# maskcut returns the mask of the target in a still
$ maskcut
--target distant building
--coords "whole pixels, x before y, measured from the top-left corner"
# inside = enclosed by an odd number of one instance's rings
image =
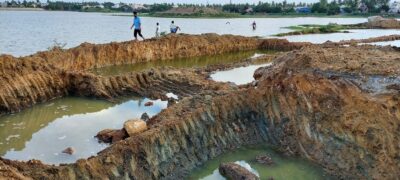
[[[311,13],[311,8],[307,7],[296,7],[295,9],[296,13]]]
[[[115,9],[116,9],[120,8],[120,4],[118,3],[115,4],[111,7]]]
[[[250,7],[246,9],[245,12],[248,13],[253,13],[254,12],[253,8]]]
[[[131,6],[133,10],[140,10],[149,9],[146,7],[142,4],[130,4],[130,6]]]
[[[389,9],[389,13],[397,14],[400,13],[400,2],[394,1],[391,5],[390,3]]]

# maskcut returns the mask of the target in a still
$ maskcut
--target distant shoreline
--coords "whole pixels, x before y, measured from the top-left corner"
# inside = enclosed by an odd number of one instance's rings
[[[45,11],[45,9],[41,8],[8,8],[0,7],[0,11]]]
[[[330,15],[314,13],[304,14],[294,13],[284,14],[280,13],[260,14],[248,14],[244,15],[237,13],[230,13],[208,14],[184,14],[162,13],[142,13],[139,15],[145,17],[168,18],[182,18],[205,19],[229,19],[252,18],[298,18],[305,17],[328,18],[364,18],[372,16],[381,16],[389,18],[400,18],[400,15],[391,15],[375,13],[361,14],[346,14]],[[72,12],[93,13],[101,13],[108,14],[112,16],[133,16],[130,12],[117,12],[113,11],[109,12],[100,11],[65,11],[68,12]],[[66,10],[48,10],[41,8],[8,8],[0,7],[0,11],[64,11]]]

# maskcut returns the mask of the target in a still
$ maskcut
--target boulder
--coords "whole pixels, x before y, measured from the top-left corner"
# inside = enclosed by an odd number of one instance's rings
[[[118,141],[122,140],[128,137],[128,136],[127,132],[123,129],[118,130],[110,129],[106,129],[101,131],[95,136],[97,138],[99,142],[108,143],[114,143]]]
[[[146,122],[149,120],[150,120],[150,118],[148,114],[146,113],[144,113],[142,114],[140,119]]]
[[[273,165],[274,163],[274,162],[270,156],[266,155],[257,155],[259,156],[255,156],[257,157],[255,158],[258,163],[265,165]]]
[[[124,123],[124,128],[128,135],[131,136],[136,135],[134,134],[140,133],[146,130],[147,129],[147,125],[145,121],[137,119],[132,119],[134,120],[129,120]]]
[[[154,103],[150,101],[148,102],[147,102],[143,105],[148,106],[153,106],[154,104]]]
[[[71,147],[69,147],[62,151],[62,153],[63,153],[71,155],[74,154],[75,150]]]
[[[261,179],[245,168],[239,165],[232,162],[228,163],[224,163],[219,166],[219,171],[221,174],[223,176],[229,180],[257,180]]]

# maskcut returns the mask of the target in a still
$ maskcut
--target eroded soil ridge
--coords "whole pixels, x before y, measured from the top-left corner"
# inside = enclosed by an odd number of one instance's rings
[[[272,66],[258,69],[254,75],[258,82],[236,88],[225,87],[224,83],[208,82],[212,90],[196,93],[189,97],[185,97],[153,118],[148,123],[149,130],[135,136],[116,142],[96,156],[70,164],[55,166],[46,165],[34,160],[26,162],[11,161],[4,159],[0,159],[0,178],[65,179],[173,179],[186,177],[193,168],[220,154],[243,145],[264,143],[275,146],[287,154],[302,156],[321,165],[329,172],[341,178],[354,179],[397,179],[400,175],[399,149],[400,89],[399,73],[400,65],[398,51],[390,48],[364,47],[333,47],[311,46],[285,53],[275,59]],[[188,77],[188,82],[197,81],[201,84],[203,81],[201,76]],[[186,75],[185,70],[174,70],[182,75]]]

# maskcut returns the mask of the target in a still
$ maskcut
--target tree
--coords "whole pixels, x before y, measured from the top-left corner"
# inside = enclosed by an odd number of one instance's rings
[[[338,3],[335,2],[337,1],[332,1],[328,6],[327,14],[330,15],[335,15],[340,13],[340,7]]]
[[[104,2],[103,4],[104,8],[106,8],[111,9],[115,4],[111,2]]]
[[[323,3],[319,2],[314,4],[313,5],[311,9],[311,12],[314,13],[327,13],[327,7],[322,5],[322,4]]]

